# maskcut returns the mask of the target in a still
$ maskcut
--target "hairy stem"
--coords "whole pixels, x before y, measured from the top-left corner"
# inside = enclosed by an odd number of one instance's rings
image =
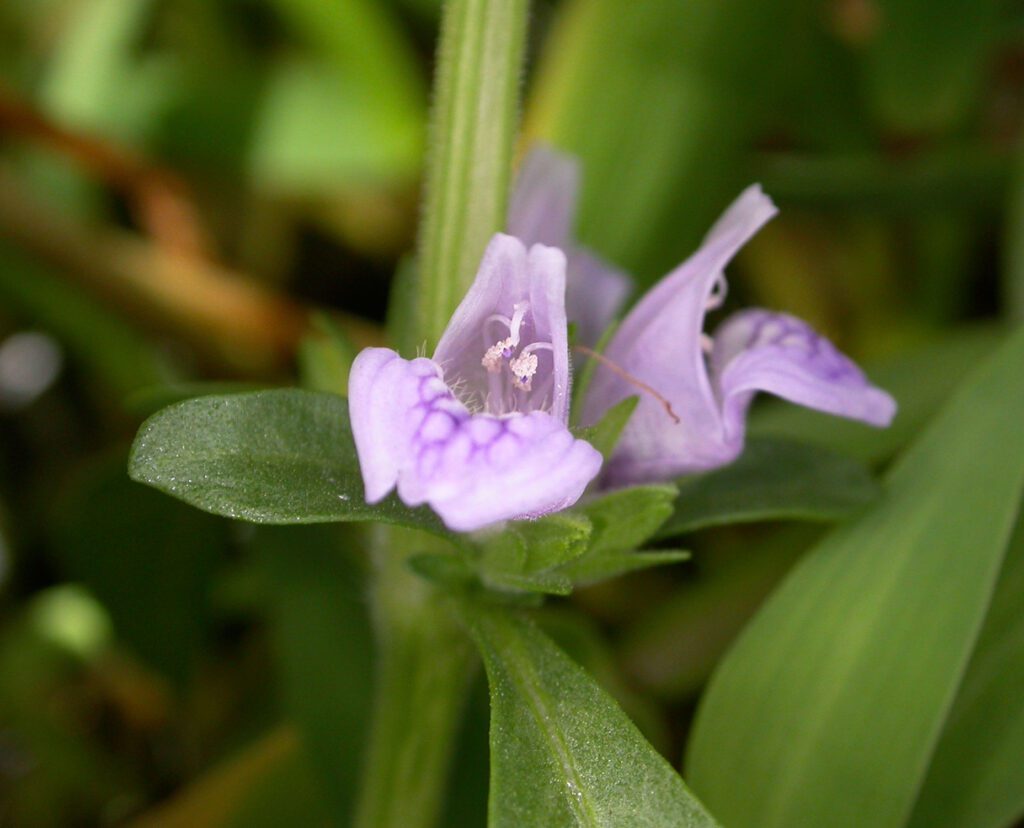
[[[513,143],[518,120],[518,97],[526,31],[528,0],[450,0],[445,6],[435,87],[426,183],[426,198],[419,242],[418,271],[418,325],[430,348],[437,342],[451,314],[474,277],[482,253],[490,236],[504,228]]]
[[[406,565],[408,554],[436,542],[417,533],[382,528],[378,530],[378,548],[373,608],[378,647],[377,687],[369,747],[354,825],[358,828],[429,828],[436,823],[446,786],[453,744],[470,676],[475,665],[469,641],[435,588],[412,573]]]

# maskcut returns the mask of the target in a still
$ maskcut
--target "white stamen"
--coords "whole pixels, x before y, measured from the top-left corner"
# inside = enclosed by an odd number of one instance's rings
[[[513,382],[516,387],[522,390],[527,391],[531,390],[533,377],[537,372],[539,361],[537,356],[526,349],[511,361],[509,365],[510,369],[513,374]]]
[[[705,333],[701,333],[700,338],[702,350],[705,355],[709,355],[713,352],[714,345],[712,337]]]
[[[495,373],[500,372],[503,361],[507,358],[505,352],[511,350],[514,346],[511,337],[501,340],[489,347],[482,359],[481,364],[491,373]]]

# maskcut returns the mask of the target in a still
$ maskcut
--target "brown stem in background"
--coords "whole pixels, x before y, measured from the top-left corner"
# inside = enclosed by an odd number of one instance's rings
[[[0,238],[12,241],[115,306],[150,325],[182,337],[223,365],[249,373],[277,372],[286,367],[307,327],[307,310],[283,296],[261,287],[241,274],[196,258],[176,255],[129,232],[90,225],[48,211],[0,165]],[[346,317],[342,323],[356,345],[377,344],[381,338],[379,331],[370,324]]]
[[[0,133],[9,133],[48,147],[74,161],[84,170],[128,199],[142,228],[169,252],[196,258],[211,259],[212,246],[188,193],[188,187],[182,179],[172,172],[152,164],[128,150],[103,140],[64,128],[28,103],[20,99],[7,87],[0,82]]]

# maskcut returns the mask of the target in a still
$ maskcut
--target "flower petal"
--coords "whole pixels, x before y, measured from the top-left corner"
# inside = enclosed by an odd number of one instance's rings
[[[639,395],[640,401],[623,435],[609,468],[609,479],[617,483],[664,479],[720,465],[735,456],[735,448],[725,443],[720,409],[709,380],[702,348],[703,324],[709,298],[730,259],[755,232],[777,212],[771,201],[756,184],[743,192],[711,230],[696,253],[647,293],[626,317],[605,352],[608,359],[666,399],[678,421],[674,420],[663,402],[608,367],[599,367],[584,402],[583,423],[593,426],[610,407],[628,396]]]
[[[350,409],[354,435],[369,502],[379,501],[397,484],[399,497],[409,506],[430,504],[451,530],[471,531],[501,520],[534,517],[572,505],[599,471],[601,455],[586,442],[575,439],[560,420],[542,411],[498,417],[482,414],[472,415],[445,384],[440,366],[424,358],[407,361],[388,349],[367,349],[356,358],[350,378]]]
[[[407,461],[410,441],[414,432],[409,413],[418,404],[420,391],[417,363],[431,363],[427,360],[406,361],[394,351],[384,348],[367,348],[358,354],[351,368],[349,382],[349,407],[350,419],[368,503],[376,503],[385,497],[397,483],[401,469]],[[445,394],[449,393],[447,387],[440,383]]]
[[[576,209],[580,178],[579,162],[572,156],[541,145],[532,148],[521,165],[510,202],[507,225],[510,234],[521,239],[527,244],[541,244],[566,249],[572,233]]]
[[[534,518],[564,509],[575,503],[600,469],[602,458],[594,448],[584,441],[575,439],[565,426],[550,415],[540,411],[500,418],[475,414],[464,426],[443,457],[429,483],[430,493],[426,499],[451,529],[471,531],[505,519]],[[474,430],[483,421],[488,427],[481,440],[474,439]],[[491,425],[498,425],[499,431],[490,434]]]
[[[514,306],[522,301],[529,301],[531,340],[552,343],[553,382],[549,407],[551,413],[563,423],[567,422],[570,384],[565,306],[565,256],[560,250],[536,244],[528,251],[519,239],[503,234],[496,234],[488,245],[473,285],[456,310],[435,351],[434,360],[443,367],[447,383],[459,383],[464,399],[471,398],[482,408],[488,390],[488,375],[480,360],[487,346],[485,335],[488,318],[495,314],[512,315]],[[538,388],[537,395],[548,395],[547,388]]]
[[[858,366],[803,321],[787,314],[753,309],[733,314],[716,331],[711,361],[714,380],[721,396],[727,442],[742,441],[747,408],[756,391],[766,391],[801,405],[882,427],[889,425],[896,411],[896,404],[890,395],[870,383]]]

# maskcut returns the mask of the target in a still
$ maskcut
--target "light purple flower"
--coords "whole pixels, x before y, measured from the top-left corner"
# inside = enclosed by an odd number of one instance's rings
[[[572,240],[580,181],[580,164],[573,156],[538,145],[529,152],[522,164],[509,207],[508,232],[528,244],[542,244],[556,247],[564,251],[567,257],[566,302],[568,320],[577,325],[577,340],[584,345],[593,346],[621,308],[631,289],[630,278]]]
[[[362,351],[354,362],[349,383],[350,417],[368,502],[379,502],[397,485],[398,496],[410,507],[428,503],[452,530],[471,531],[502,520],[535,517],[571,506],[599,471],[602,456],[588,443],[574,438],[567,428],[570,382],[565,305],[565,257],[559,250],[537,244],[528,250],[520,240],[499,233],[489,243],[473,285],[454,314],[431,359],[406,360],[390,349],[372,348]]]
[[[757,391],[766,391],[805,406],[879,426],[889,425],[897,406],[888,394],[869,383],[859,368],[804,322],[786,314],[757,309],[738,312],[721,323],[712,340],[703,333],[705,313],[722,305],[726,286],[723,269],[735,254],[777,211],[758,185],[744,191],[711,230],[696,253],[649,291],[623,320],[604,355],[633,381],[606,366],[599,366],[584,402],[583,423],[595,424],[609,407],[629,396],[639,395],[639,402],[606,469],[605,483],[612,485],[667,479],[724,465],[737,457],[744,445],[746,412]],[[639,389],[638,380],[665,399]]]

